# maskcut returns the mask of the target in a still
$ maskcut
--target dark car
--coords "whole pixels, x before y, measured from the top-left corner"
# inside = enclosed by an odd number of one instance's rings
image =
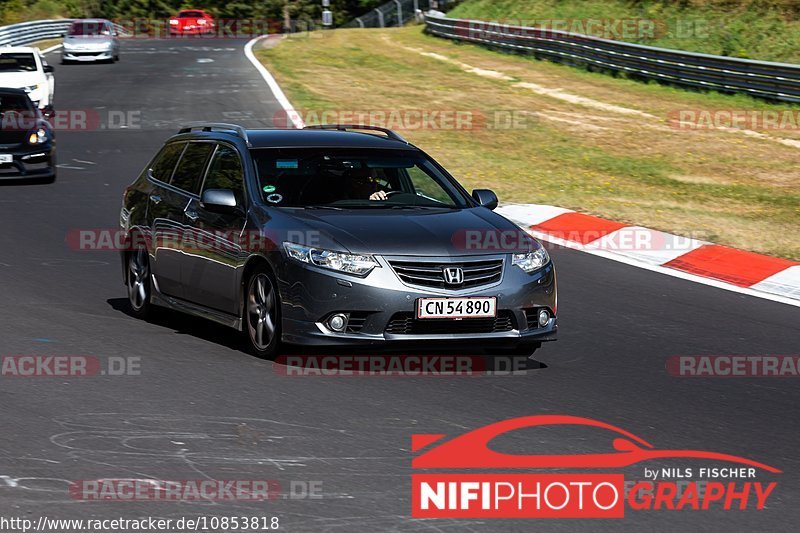
[[[0,88],[0,180],[25,178],[53,182],[56,177],[56,150],[53,130],[50,124],[35,106],[23,89]]]
[[[120,224],[130,239],[122,255],[124,280],[134,315],[147,317],[154,303],[210,319],[243,331],[251,351],[262,357],[273,357],[280,342],[310,345],[457,345],[529,354],[556,335],[556,273],[546,250],[511,222],[492,211],[498,202],[493,192],[481,188],[470,195],[436,161],[392,131],[368,126],[320,126],[297,130],[247,130],[232,124],[187,125],[168,141],[124,195]]]

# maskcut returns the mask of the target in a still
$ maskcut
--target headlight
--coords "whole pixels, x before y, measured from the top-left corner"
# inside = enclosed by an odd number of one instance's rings
[[[525,253],[513,254],[512,259],[512,263],[520,268],[524,271],[529,273],[539,269],[546,265],[549,261],[549,256],[546,250],[542,247],[534,251]]]
[[[27,86],[23,87],[23,90],[27,93],[33,92],[41,87],[41,84],[34,84],[36,85]]]
[[[40,127],[37,131],[33,132],[29,135],[28,142],[31,144],[41,144],[47,142],[47,131]]]
[[[289,257],[298,261],[341,272],[364,276],[380,265],[370,255],[352,254],[314,248],[288,242],[283,242],[284,248]]]

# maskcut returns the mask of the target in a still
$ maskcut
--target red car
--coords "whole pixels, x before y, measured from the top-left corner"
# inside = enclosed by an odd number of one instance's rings
[[[176,35],[208,34],[214,31],[215,25],[213,17],[203,10],[195,9],[186,9],[181,11],[174,17],[169,20],[170,33]]]

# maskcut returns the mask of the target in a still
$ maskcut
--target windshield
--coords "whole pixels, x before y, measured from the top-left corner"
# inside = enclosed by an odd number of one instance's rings
[[[201,18],[203,17],[203,13],[198,11],[185,11],[180,13],[179,12],[178,18]]]
[[[75,22],[70,28],[68,35],[73,36],[90,36],[107,35],[110,33],[105,23],[99,22]]]
[[[0,93],[0,115],[5,116],[11,113],[18,114],[33,114],[34,110],[32,103],[26,95],[20,94],[4,94]]]
[[[464,208],[470,205],[456,186],[421,154],[412,151],[392,150],[366,150],[305,148],[301,149],[268,149],[252,150],[265,203],[279,207],[322,207],[352,209],[377,208]]]
[[[0,53],[0,72],[36,71],[37,69],[35,59],[33,53],[28,53],[23,52],[19,53]]]

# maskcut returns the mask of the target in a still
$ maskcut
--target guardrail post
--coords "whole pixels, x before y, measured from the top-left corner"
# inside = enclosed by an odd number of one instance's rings
[[[384,15],[377,7],[375,11],[378,13],[379,25],[382,29],[383,28],[385,27],[384,20]]]
[[[365,28],[364,22],[362,21],[360,17],[357,17],[355,20],[359,25],[360,28]]]
[[[397,15],[398,19],[397,26],[400,27],[403,25],[402,10],[402,6],[400,0],[394,0],[397,6]]]

